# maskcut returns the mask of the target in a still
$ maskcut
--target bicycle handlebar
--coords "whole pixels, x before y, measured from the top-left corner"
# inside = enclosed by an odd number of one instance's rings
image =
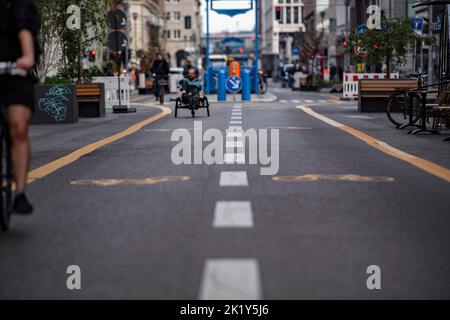
[[[16,75],[24,77],[26,77],[28,73],[26,70],[21,69],[17,68],[17,66],[15,62],[0,62],[0,74]]]
[[[417,77],[428,76],[426,72],[422,72],[424,73],[413,73],[408,76],[410,77]]]

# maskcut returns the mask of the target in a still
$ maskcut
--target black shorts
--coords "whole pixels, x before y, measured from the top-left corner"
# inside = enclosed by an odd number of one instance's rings
[[[3,105],[7,106],[16,105],[23,105],[29,108],[34,112],[34,82],[29,77],[25,77],[14,75],[0,75],[0,99]]]

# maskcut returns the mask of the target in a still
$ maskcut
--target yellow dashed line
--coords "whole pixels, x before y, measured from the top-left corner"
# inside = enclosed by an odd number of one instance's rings
[[[330,125],[348,133],[360,140],[365,142],[374,148],[386,154],[406,162],[418,168],[444,180],[450,183],[450,170],[444,167],[438,165],[432,162],[416,156],[407,153],[393,147],[384,142],[358,130],[343,124],[324,116],[314,111],[310,108],[305,106],[298,106],[297,108],[314,117]]]
[[[141,121],[118,133],[83,147],[69,154],[47,164],[33,170],[28,173],[28,184],[36,180],[44,177],[63,167],[76,161],[81,157],[90,153],[110,143],[115,142],[140,130],[144,127],[164,117],[172,112],[170,108],[167,107],[149,104],[139,104],[149,107],[154,107],[162,110],[161,112],[145,120]]]

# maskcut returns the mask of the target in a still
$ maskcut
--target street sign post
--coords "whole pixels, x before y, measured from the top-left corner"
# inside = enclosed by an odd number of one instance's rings
[[[421,34],[423,29],[423,18],[421,17],[415,17],[411,19],[412,28],[418,33]]]
[[[128,53],[128,38],[122,30],[126,29],[127,25],[127,16],[123,11],[119,10],[112,10],[107,13],[106,21],[108,26],[112,31],[108,34],[107,41],[108,48],[112,51],[116,59],[118,66],[118,90],[119,106],[113,106],[113,113],[118,112],[122,113],[131,112],[136,112],[136,108],[128,108],[128,106],[123,107],[121,100],[121,87],[120,83],[121,69],[121,65],[122,55],[125,54],[125,58]]]
[[[232,93],[236,93],[242,90],[242,82],[240,77],[236,76],[229,76],[226,80],[226,90]]]

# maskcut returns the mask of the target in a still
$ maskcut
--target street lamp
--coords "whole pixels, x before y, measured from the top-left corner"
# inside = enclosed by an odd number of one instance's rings
[[[134,37],[134,44],[135,48],[134,52],[135,58],[135,63],[137,66],[137,20],[138,16],[139,16],[137,12],[133,12],[134,28],[134,32],[135,36]]]

